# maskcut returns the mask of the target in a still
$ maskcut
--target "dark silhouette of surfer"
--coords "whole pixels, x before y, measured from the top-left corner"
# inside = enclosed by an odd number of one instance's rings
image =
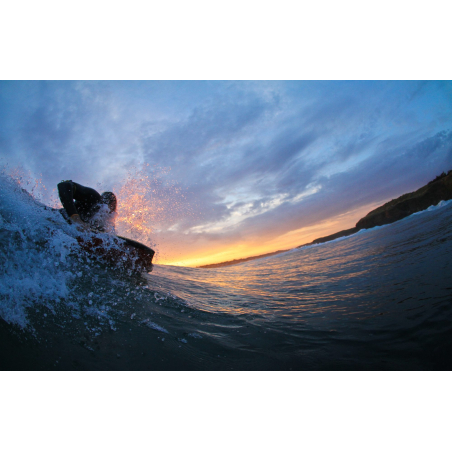
[[[70,180],[59,182],[58,187],[59,197],[63,206],[61,212],[64,217],[71,222],[76,224],[79,229],[86,230],[93,230],[99,232],[115,233],[115,226],[117,203],[116,196],[111,192],[105,192],[100,194],[95,190],[91,188],[83,186]]]

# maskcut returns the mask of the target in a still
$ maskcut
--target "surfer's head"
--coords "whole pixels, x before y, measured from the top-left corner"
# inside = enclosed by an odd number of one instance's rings
[[[101,202],[104,204],[108,205],[110,212],[115,212],[117,207],[117,200],[115,195],[111,192],[103,192],[101,196]]]

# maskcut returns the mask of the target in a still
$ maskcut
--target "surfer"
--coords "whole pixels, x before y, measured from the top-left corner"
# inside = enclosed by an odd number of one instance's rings
[[[76,224],[78,228],[87,231],[91,230],[115,234],[115,225],[117,202],[116,196],[111,192],[105,192],[100,194],[95,190],[91,188],[83,186],[70,180],[59,182],[58,187],[59,197],[63,206],[61,210],[62,215],[68,220]]]

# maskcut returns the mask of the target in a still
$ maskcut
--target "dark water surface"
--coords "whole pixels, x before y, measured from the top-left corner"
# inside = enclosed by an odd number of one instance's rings
[[[1,194],[0,248],[3,268],[0,281],[0,339],[3,345],[0,354],[2,369],[209,370],[452,370],[452,226],[452,203],[444,203],[396,223],[366,231],[328,243],[301,248],[276,256],[218,269],[197,269],[156,265],[151,275],[131,276],[108,268],[81,255],[66,225],[58,223],[49,235],[49,217],[4,183]],[[35,219],[27,223],[23,221],[24,214]]]

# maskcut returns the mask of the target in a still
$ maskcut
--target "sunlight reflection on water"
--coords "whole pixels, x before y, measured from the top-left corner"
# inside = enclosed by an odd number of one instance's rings
[[[211,312],[222,312],[235,315],[247,315],[254,323],[265,324],[269,322],[279,328],[293,328],[299,325],[319,325],[326,322],[339,327],[358,325],[364,319],[377,319],[380,325],[385,318],[391,324],[393,315],[409,317],[410,309],[422,311],[424,305],[420,301],[427,292],[430,300],[441,300],[451,295],[446,274],[452,251],[450,224],[452,205],[447,205],[447,212],[426,212],[423,217],[415,216],[394,224],[362,232],[353,236],[324,244],[306,247],[275,256],[228,267],[213,269],[199,269],[157,266],[151,278],[194,307]]]

